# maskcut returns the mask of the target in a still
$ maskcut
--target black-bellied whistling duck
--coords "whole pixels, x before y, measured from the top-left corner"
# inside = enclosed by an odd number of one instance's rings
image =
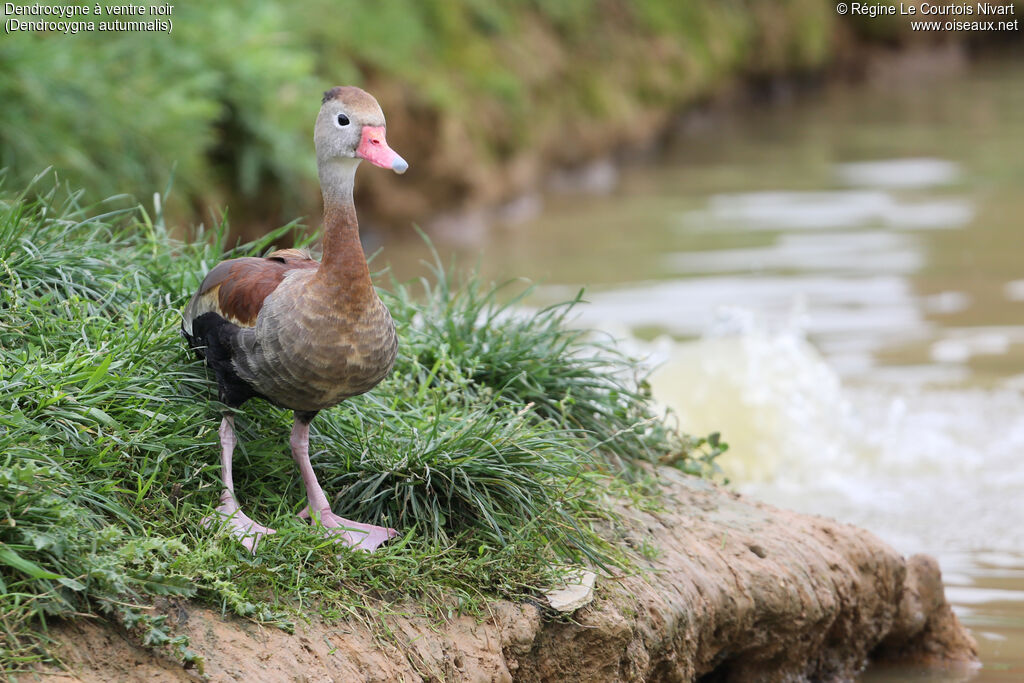
[[[396,530],[347,520],[332,513],[309,460],[309,424],[319,411],[374,388],[390,371],[397,353],[397,339],[392,318],[374,290],[360,241],[353,199],[354,176],[360,160],[404,174],[409,165],[386,144],[384,113],[373,97],[357,87],[337,87],[325,93],[315,127],[314,137],[324,205],[324,226],[322,263],[295,249],[277,250],[264,258],[248,257],[224,261],[211,270],[184,310],[182,332],[216,375],[221,402],[234,409],[255,396],[295,412],[290,445],[307,490],[308,505],[299,516],[312,517],[347,545],[372,551],[396,534]],[[250,551],[254,551],[261,537],[274,531],[251,520],[239,507],[234,493],[231,464],[235,438],[233,416],[228,412],[221,421],[220,436],[223,489],[217,514],[204,523],[224,521]]]

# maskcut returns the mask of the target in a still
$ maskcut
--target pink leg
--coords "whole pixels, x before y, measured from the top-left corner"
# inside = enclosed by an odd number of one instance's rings
[[[348,520],[334,514],[330,509],[329,503],[317,480],[309,459],[308,448],[309,425],[296,418],[290,440],[293,457],[298,465],[307,491],[308,506],[298,515],[303,518],[319,518],[319,524],[348,546],[372,552],[388,540],[398,535],[395,529],[376,526]]]
[[[226,524],[230,534],[239,540],[251,553],[255,553],[256,547],[264,535],[275,533],[275,530],[255,523],[240,509],[234,497],[232,471],[232,454],[237,441],[234,433],[232,416],[224,416],[220,428],[222,479],[224,487],[220,499],[220,504],[215,510],[215,514],[202,519],[203,526],[212,527]]]

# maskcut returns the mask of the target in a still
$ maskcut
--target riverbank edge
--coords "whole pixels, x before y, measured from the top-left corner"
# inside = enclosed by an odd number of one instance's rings
[[[657,471],[664,484],[666,508],[656,513],[621,509],[628,524],[627,543],[646,544],[649,566],[638,575],[599,578],[595,600],[568,618],[557,618],[537,604],[494,602],[486,619],[458,617],[443,625],[397,613],[384,619],[393,636],[385,642],[355,621],[301,624],[294,635],[222,615],[192,603],[175,603],[164,608],[205,660],[206,680],[451,681],[618,681],[663,680],[742,681],[851,680],[870,660],[971,669],[978,663],[976,644],[946,602],[937,561],[923,554],[905,558],[872,534],[857,527],[769,506],[668,468]],[[117,629],[92,620],[76,620],[50,629],[68,671],[51,681],[204,681],[202,676],[139,646]]]

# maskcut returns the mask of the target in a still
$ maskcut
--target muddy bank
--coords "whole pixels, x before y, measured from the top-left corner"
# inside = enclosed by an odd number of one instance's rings
[[[495,603],[486,619],[459,618],[439,627],[421,619],[398,616],[387,619],[395,638],[383,643],[359,623],[300,624],[295,635],[218,615],[209,609],[190,604],[174,605],[169,611],[206,661],[206,673],[211,681],[344,681],[443,680],[466,681],[668,681],[849,680],[872,656],[882,660],[968,667],[976,661],[976,645],[945,602],[938,565],[926,555],[906,559],[864,529],[765,506],[671,470],[663,470],[669,502],[658,515],[628,511],[630,540],[656,548],[657,556],[642,575],[599,580],[596,599],[568,620],[557,620],[534,604]],[[63,680],[177,681],[201,678],[133,644],[123,635],[96,622],[84,620],[56,627],[52,632],[71,671]]]

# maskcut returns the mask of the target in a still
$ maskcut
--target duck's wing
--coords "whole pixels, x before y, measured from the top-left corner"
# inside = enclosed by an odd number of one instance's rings
[[[320,264],[306,252],[296,249],[284,249],[273,252],[266,257],[246,257],[224,261],[212,269],[204,279],[199,289],[189,302],[183,313],[182,331],[191,339],[193,322],[203,314],[213,312],[230,322],[241,327],[253,326],[267,296],[276,289],[290,271],[298,269],[316,269]]]

